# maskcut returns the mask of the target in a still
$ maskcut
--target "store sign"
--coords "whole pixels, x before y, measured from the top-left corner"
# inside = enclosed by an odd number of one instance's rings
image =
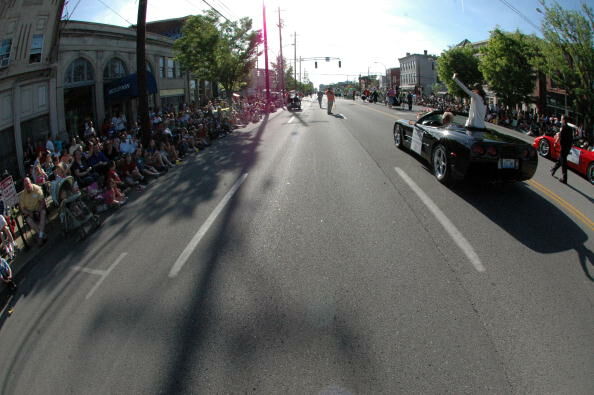
[[[108,100],[114,100],[138,96],[138,81],[137,74],[133,73],[105,86],[106,98]],[[153,94],[157,92],[157,85],[153,74],[148,71],[146,72],[147,80],[147,94]]]
[[[15,185],[11,176],[8,176],[0,182],[0,192],[1,198],[4,204],[4,207],[14,207],[18,202],[18,195],[16,190]]]

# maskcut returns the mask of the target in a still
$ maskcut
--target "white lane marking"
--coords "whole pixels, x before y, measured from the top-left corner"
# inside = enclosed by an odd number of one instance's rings
[[[191,254],[212,225],[218,216],[248,176],[248,173],[244,173],[235,183],[232,187],[218,204],[213,211],[199,229],[179,256],[169,272],[169,277],[172,278],[176,277]]]
[[[445,229],[453,240],[464,253],[473,265],[477,271],[482,272],[486,270],[478,256],[470,244],[462,234],[432,200],[402,169],[395,167],[395,170],[399,175],[417,195],[432,213]]]
[[[102,276],[104,275],[105,271],[106,270],[102,270],[92,269],[80,266],[74,266],[70,269],[86,273],[91,274]]]
[[[114,262],[107,270],[102,270],[92,269],[84,267],[78,266],[74,266],[70,269],[90,274],[97,275],[101,277],[97,283],[91,289],[86,296],[85,299],[89,299],[111,272],[126,256],[128,252],[123,252]]]
[[[288,122],[290,125],[295,118],[295,116],[292,116]]]

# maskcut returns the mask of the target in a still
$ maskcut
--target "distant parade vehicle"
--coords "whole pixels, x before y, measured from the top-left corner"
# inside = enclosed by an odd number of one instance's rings
[[[298,94],[291,92],[288,99],[287,110],[292,111],[301,110],[301,100]]]
[[[438,181],[449,186],[457,181],[470,180],[497,182],[518,182],[532,178],[537,168],[538,158],[536,151],[531,145],[521,140],[491,129],[471,129],[464,126],[466,117],[445,113],[451,116],[451,122],[444,121],[444,111],[432,111],[421,115],[417,121],[397,120],[393,128],[394,142],[399,149],[413,151],[432,166],[433,172]]]
[[[594,185],[594,151],[590,151],[586,142],[584,139],[576,138],[569,154],[567,157],[567,164],[569,168],[573,169],[580,174],[586,177],[587,180]],[[561,147],[559,143],[555,141],[555,137],[553,136],[544,135],[535,138],[533,146],[541,156],[557,161],[560,155]],[[571,128],[575,130],[576,126],[569,123],[568,124]]]

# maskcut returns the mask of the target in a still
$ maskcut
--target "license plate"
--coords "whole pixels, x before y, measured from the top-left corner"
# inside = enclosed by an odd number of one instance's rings
[[[516,159],[500,159],[499,162],[499,166],[497,166],[501,169],[517,169],[518,167],[518,160]]]

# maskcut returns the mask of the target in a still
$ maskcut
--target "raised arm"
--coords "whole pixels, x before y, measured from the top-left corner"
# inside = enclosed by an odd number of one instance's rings
[[[472,96],[472,91],[467,88],[457,77],[457,73],[455,73],[452,78],[461,89],[470,96]]]

